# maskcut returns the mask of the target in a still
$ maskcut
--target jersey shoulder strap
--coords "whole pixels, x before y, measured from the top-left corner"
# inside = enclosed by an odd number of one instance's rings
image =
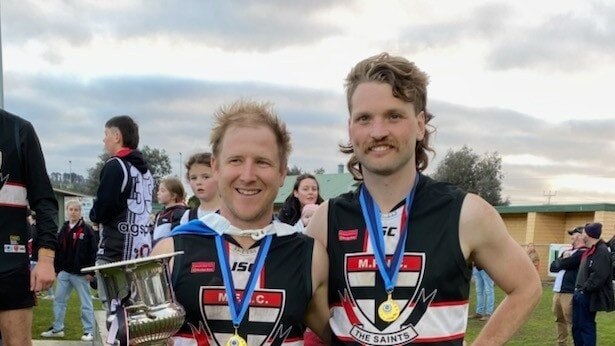
[[[188,220],[191,221],[198,218],[198,207],[196,208],[191,208],[189,211],[189,215]]]
[[[120,191],[123,193],[128,183],[128,176],[129,176],[127,167],[126,166],[126,162],[120,158],[116,156],[115,156],[110,159],[110,160],[115,159],[119,163],[121,168],[122,168],[123,174],[123,178],[122,182],[121,189]]]

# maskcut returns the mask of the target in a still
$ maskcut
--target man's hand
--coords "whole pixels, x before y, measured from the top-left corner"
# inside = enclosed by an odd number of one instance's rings
[[[53,258],[46,256],[41,256],[38,261],[31,273],[31,281],[30,290],[35,292],[39,292],[47,289],[52,285],[55,279],[55,272]]]

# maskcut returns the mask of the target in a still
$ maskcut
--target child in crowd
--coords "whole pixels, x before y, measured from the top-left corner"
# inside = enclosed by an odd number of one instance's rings
[[[157,193],[157,199],[160,204],[164,205],[165,209],[159,212],[156,216],[155,227],[153,231],[153,244],[159,240],[159,239],[168,235],[174,227],[178,226],[183,215],[187,208],[184,203],[185,193],[182,182],[179,179],[171,177],[161,181]]]
[[[303,206],[300,220],[293,226],[298,230],[303,233],[303,232],[308,225],[309,221],[316,211],[318,209],[319,205],[315,204],[307,204]]]
[[[194,194],[200,203],[198,207],[186,211],[182,217],[180,224],[183,224],[195,219],[200,218],[209,213],[219,210],[220,200],[217,188],[217,183],[213,176],[211,161],[212,154],[208,152],[201,153],[197,153],[191,156],[185,165],[187,170],[186,177]]]

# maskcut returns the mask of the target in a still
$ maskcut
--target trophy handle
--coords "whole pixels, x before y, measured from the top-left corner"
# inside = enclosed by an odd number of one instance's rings
[[[150,313],[151,309],[152,308],[144,304],[136,304],[138,305],[133,305],[125,307],[126,312],[143,312],[148,318],[152,319],[156,319],[158,317],[154,314]]]

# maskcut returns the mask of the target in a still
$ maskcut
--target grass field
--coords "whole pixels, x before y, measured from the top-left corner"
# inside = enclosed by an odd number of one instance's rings
[[[556,345],[554,316],[551,309],[553,294],[551,282],[543,284],[543,294],[539,304],[532,314],[530,318],[507,345]],[[615,336],[615,313],[609,313],[599,312],[596,317],[598,332],[598,345],[610,345],[614,344]],[[470,342],[474,340],[485,323],[477,320],[469,320],[466,336],[466,340]],[[473,285],[472,285],[470,313],[475,312],[475,294]],[[504,297],[503,292],[496,288],[496,304],[500,302]],[[570,336],[570,344],[573,340]]]
[[[540,303],[528,321],[507,345],[555,345],[555,326],[554,319],[551,309],[552,295],[551,284],[544,284],[543,289],[543,295]],[[83,332],[80,320],[80,304],[77,296],[74,291],[70,299],[66,315],[65,328],[66,335],[65,340],[79,340]],[[40,339],[40,333],[46,330],[53,322],[52,300],[39,300],[39,304],[34,311],[34,320],[32,334],[34,339]],[[615,343],[615,312],[608,314],[600,311],[597,316],[598,334],[598,345],[611,345]],[[466,340],[470,342],[474,340],[485,323],[477,320],[469,320],[467,329]],[[496,304],[500,302],[504,296],[501,290],[496,288]],[[475,295],[472,285],[470,313],[474,311]],[[100,301],[94,300],[95,309],[100,309]]]
[[[79,340],[83,334],[83,328],[81,324],[80,313],[80,301],[75,291],[73,289],[67,308],[65,322],[65,337],[60,339],[67,340]],[[47,330],[52,324],[54,319],[53,312],[53,300],[38,299],[38,305],[34,309],[34,315],[32,333],[32,339],[47,339],[40,336],[42,332]],[[100,301],[96,300],[93,300],[95,310],[102,309]]]

